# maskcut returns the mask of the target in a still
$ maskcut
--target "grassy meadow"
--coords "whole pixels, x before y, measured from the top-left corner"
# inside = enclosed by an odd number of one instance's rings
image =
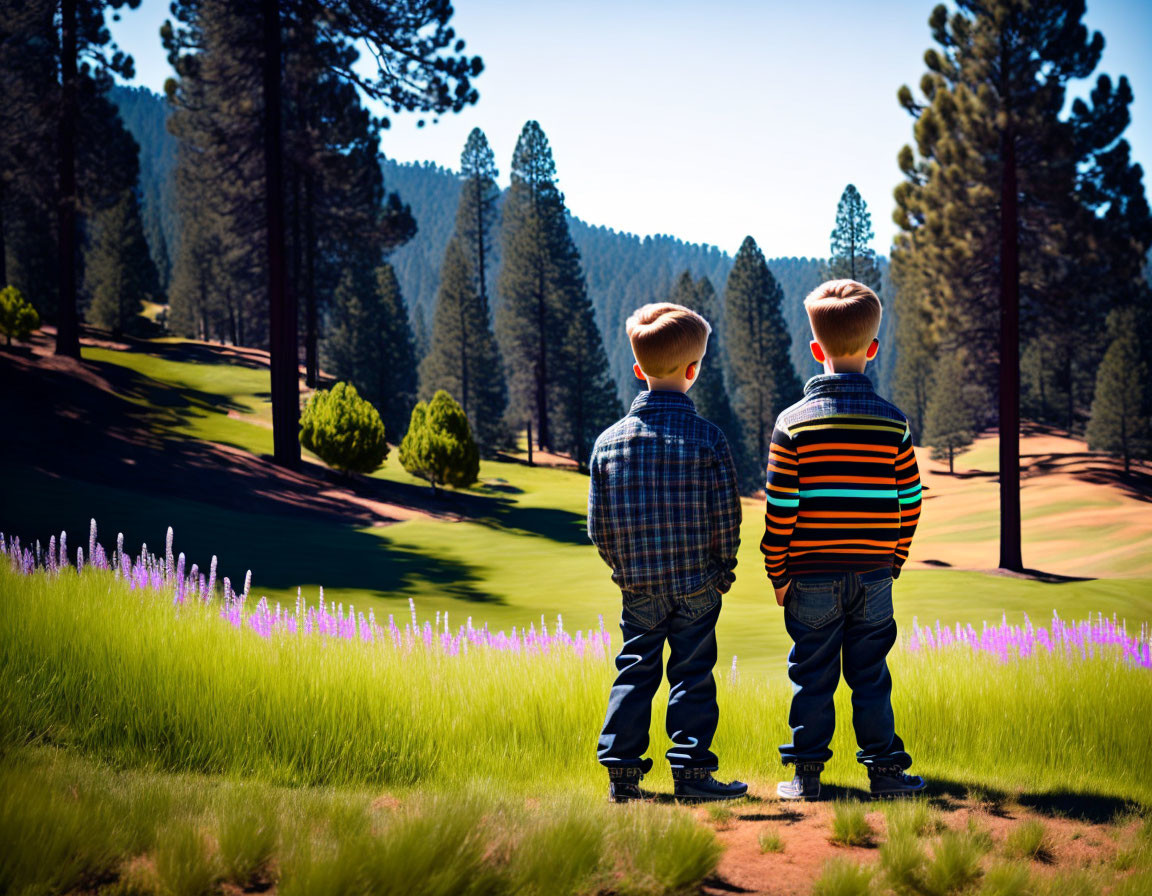
[[[797,832],[814,819],[791,815],[770,796],[781,773],[776,747],[787,738],[787,635],[761,568],[759,502],[748,500],[737,577],[719,622],[720,777],[749,781],[751,798],[706,814],[670,805],[609,806],[593,751],[613,670],[610,657],[482,651],[452,657],[437,649],[237,629],[220,617],[220,603],[173,605],[171,592],[130,588],[107,571],[20,574],[0,560],[0,838],[0,893],[208,894],[213,892],[648,894],[699,892],[746,846],[759,861],[796,862]],[[290,607],[319,597],[404,622],[412,598],[420,617],[506,629],[563,619],[565,630],[615,628],[620,599],[583,528],[587,479],[572,469],[526,466],[517,456],[483,462],[476,486],[436,498],[400,468],[394,453],[380,471],[352,485],[311,465],[317,504],[351,492],[368,499],[356,514],[275,511],[258,499],[276,484],[254,479],[229,496],[182,481],[180,492],[83,464],[64,472],[26,461],[0,463],[0,530],[30,544],[66,529],[73,554],[95,517],[106,550],[123,531],[126,551],[161,553],[167,526],[175,528],[175,547],[204,570],[214,554],[236,588],[251,568],[254,595]],[[1119,661],[1042,656],[1008,662],[963,648],[911,652],[899,644],[891,657],[897,727],[931,786],[931,806],[988,805],[1103,822],[1152,811],[1152,729],[1136,721],[1152,717],[1152,672]],[[1043,868],[1043,835],[1020,824],[1003,834],[917,822],[915,838],[857,807],[867,780],[854,761],[850,693],[837,692],[838,726],[824,780],[842,798],[814,837],[837,858],[793,893],[1131,892],[1152,873],[1152,835],[1118,820],[1100,838],[1120,851],[1071,880]],[[230,364],[212,347],[159,339],[130,349],[84,346],[84,359],[116,388],[137,439],[197,451],[223,446],[250,465],[272,452],[266,374],[257,353],[239,353]],[[909,568],[896,585],[897,624],[1017,622],[1114,614],[1136,628],[1152,619],[1152,565],[1127,541],[1116,574],[1024,579],[959,568]],[[924,559],[942,555],[987,525],[992,505],[966,509],[955,503],[959,479],[925,502]],[[1077,531],[1051,495],[1025,491],[1026,516],[1105,554],[1113,529]],[[644,785],[668,795],[662,693],[654,705],[651,754],[659,761]],[[1115,504],[1106,486],[1089,486],[1084,500]],[[172,483],[198,471],[175,463]]]

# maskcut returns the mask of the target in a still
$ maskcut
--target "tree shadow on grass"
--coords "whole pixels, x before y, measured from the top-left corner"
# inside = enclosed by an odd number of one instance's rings
[[[429,488],[415,484],[367,477],[355,484],[357,492],[373,499],[423,509],[433,514],[458,517],[490,528],[539,537],[566,544],[588,544],[585,515],[564,509],[543,507],[522,507],[513,499],[505,496],[442,490],[433,495]]]
[[[247,570],[253,571],[253,592],[300,588],[314,602],[317,587],[375,592],[378,597],[402,599],[421,586],[431,585],[442,595],[474,603],[503,604],[503,599],[485,590],[483,580],[474,567],[456,560],[433,556],[362,527],[358,520],[349,522],[290,514],[252,513],[204,502],[48,475],[44,471],[6,467],[0,474],[4,500],[0,508],[0,531],[17,535],[29,546],[39,539],[46,546],[49,537],[67,531],[72,545],[87,548],[88,520],[96,518],[100,542],[108,552],[115,545],[117,533],[123,533],[126,550],[135,555],[146,542],[149,552],[162,556],[168,526],[174,529],[174,552],[186,554],[188,569],[194,561],[206,573],[213,554],[219,557],[218,580],[227,575],[238,590]]]

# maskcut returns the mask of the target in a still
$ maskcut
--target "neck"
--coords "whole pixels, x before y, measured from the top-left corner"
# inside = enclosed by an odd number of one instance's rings
[[[826,374],[851,373],[864,373],[868,360],[862,355],[860,356],[848,356],[840,358],[828,358],[824,363],[824,370]]]
[[[686,393],[690,387],[691,381],[687,380],[683,377],[667,378],[662,378],[648,377],[646,380],[649,390],[654,391],[666,391]]]

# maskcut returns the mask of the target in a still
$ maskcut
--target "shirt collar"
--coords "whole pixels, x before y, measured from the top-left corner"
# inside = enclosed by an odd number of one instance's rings
[[[685,393],[662,390],[646,390],[640,392],[633,401],[628,414],[634,414],[647,410],[658,410],[679,409],[695,413],[694,403]]]
[[[817,394],[840,393],[873,393],[874,389],[870,379],[863,373],[848,372],[844,373],[820,374],[809,379],[805,385],[803,391],[805,396]]]

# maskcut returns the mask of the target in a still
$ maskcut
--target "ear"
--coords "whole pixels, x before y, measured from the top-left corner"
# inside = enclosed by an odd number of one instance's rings
[[[879,342],[877,338],[874,338],[869,346],[866,350],[865,356],[866,360],[870,361],[874,360],[877,354],[879,346]]]
[[[694,380],[698,374],[699,366],[699,362],[693,362],[686,366],[685,376],[688,381]]]
[[[637,361],[633,366],[633,371],[636,378],[642,381],[647,382],[647,378]]]
[[[817,362],[822,364],[826,362],[826,356],[824,350],[817,341],[813,340],[810,343],[810,347],[813,357]]]

